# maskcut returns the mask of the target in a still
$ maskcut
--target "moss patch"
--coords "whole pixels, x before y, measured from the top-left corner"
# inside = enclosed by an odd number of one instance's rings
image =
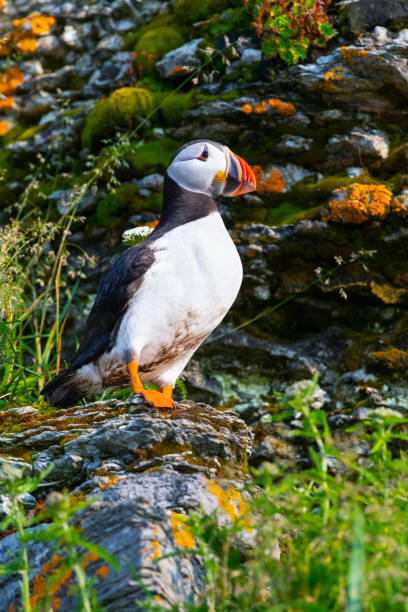
[[[169,51],[181,46],[184,42],[184,38],[180,31],[172,25],[168,25],[153,21],[140,38],[136,44],[134,49],[135,55],[135,63],[140,77],[148,73],[155,73],[155,63]]]
[[[180,143],[170,138],[163,138],[161,139],[136,145],[131,145],[125,155],[125,159],[136,169],[143,172],[161,168],[166,169],[172,157],[180,145]]]
[[[141,202],[138,196],[138,190],[136,186],[131,184],[127,184],[119,187],[108,194],[98,203],[96,213],[96,222],[104,227],[113,227],[121,223],[140,208]]]
[[[139,117],[145,117],[153,110],[155,102],[153,94],[144,88],[138,87],[124,87],[115,91],[107,98],[99,101],[90,112],[87,117],[85,126],[82,132],[82,142],[84,146],[89,147],[99,140],[111,136],[116,128],[126,128],[131,129]]]
[[[193,108],[195,105],[193,92],[181,93],[175,93],[170,95],[166,92],[161,103],[161,113],[166,124],[173,125],[181,120],[184,112]]]
[[[143,203],[142,208],[144,210],[148,210],[156,213],[160,213],[162,209],[162,205],[163,199],[162,193],[154,193],[146,199]]]
[[[178,0],[175,9],[175,19],[181,23],[193,23],[209,19],[215,14],[217,14],[233,6],[237,3],[232,0]]]
[[[285,202],[275,208],[270,208],[267,213],[265,219],[265,223],[269,225],[281,225],[285,224],[290,223],[300,215],[305,213],[304,209],[300,206],[289,202]]]
[[[39,133],[50,124],[46,123],[42,125],[39,125],[28,128],[22,132],[19,136],[16,141],[26,141],[32,139],[35,135]]]

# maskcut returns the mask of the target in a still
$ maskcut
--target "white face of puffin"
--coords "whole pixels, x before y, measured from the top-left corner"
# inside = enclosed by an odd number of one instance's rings
[[[181,187],[189,191],[215,197],[220,195],[233,196],[244,194],[256,190],[256,180],[253,172],[249,165],[241,158],[233,153],[227,146],[210,141],[194,141],[186,145],[176,153],[167,170],[167,174]]]

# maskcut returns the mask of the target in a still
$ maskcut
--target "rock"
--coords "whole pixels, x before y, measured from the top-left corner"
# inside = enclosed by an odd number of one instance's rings
[[[255,63],[259,63],[262,58],[262,51],[259,49],[249,48],[245,48],[242,53],[240,59],[238,61],[238,65],[251,65]]]
[[[96,47],[97,51],[109,51],[120,52],[123,44],[123,37],[117,34],[114,35],[107,37],[100,41]]]
[[[78,205],[78,210],[82,212],[88,212],[94,209],[98,201],[103,197],[104,193],[102,190],[94,189],[88,189],[81,197],[81,192],[77,189],[71,189],[67,190],[58,190],[51,193],[47,198],[56,202],[58,213],[62,215],[69,211],[74,205]]]
[[[354,158],[356,162],[362,158],[367,160],[386,159],[389,152],[389,140],[387,134],[380,130],[365,130],[354,127],[348,135],[334,135],[329,139],[325,148],[326,153],[332,157],[345,157]]]
[[[141,179],[137,181],[137,184],[140,189],[148,189],[157,192],[161,192],[162,190],[164,178],[163,175],[156,173],[145,176]]]
[[[337,121],[343,118],[344,114],[340,109],[330,109],[325,111],[320,112],[315,114],[315,121],[320,125]]]
[[[362,175],[363,173],[364,175],[364,168],[358,167],[350,167],[346,169],[346,173],[350,178],[354,178]]]
[[[295,185],[306,177],[312,175],[312,173],[306,169],[297,165],[290,163],[282,165],[275,165],[275,164],[266,166],[263,178],[260,182],[261,185],[268,180],[272,172],[278,173],[283,184],[281,189],[277,190],[279,192],[286,193],[290,191],[294,185]]]
[[[181,605],[190,597],[195,597],[204,587],[205,574],[200,559],[195,555],[175,556],[162,561],[156,560],[181,548],[194,548],[194,540],[188,529],[180,522],[188,512],[202,509],[207,515],[215,511],[219,524],[227,524],[246,509],[245,494],[239,492],[246,470],[246,457],[252,451],[253,433],[232,411],[218,411],[210,406],[189,402],[177,403],[174,412],[160,412],[149,409],[141,402],[111,400],[55,412],[55,418],[62,424],[86,422],[87,431],[61,445],[53,445],[33,458],[36,471],[42,470],[51,460],[54,464],[51,478],[61,478],[65,484],[80,485],[73,493],[87,491],[89,497],[98,491],[98,500],[76,517],[77,524],[85,538],[100,545],[118,560],[121,568],[118,574],[107,568],[103,578],[94,582],[98,600],[103,609],[114,612],[127,609],[141,610],[134,602],[145,599],[146,593],[142,586],[133,576],[135,571],[152,594],[161,598],[163,605]],[[0,606],[5,610],[18,604],[18,578],[14,576],[0,577]],[[43,564],[49,559],[50,551],[48,545],[28,543],[31,577],[41,574]],[[17,549],[16,534],[11,534],[0,540],[0,563],[6,563],[9,552]],[[56,594],[61,599],[59,609],[67,612],[73,609],[73,601],[65,589]],[[92,577],[102,561],[94,560],[86,566],[87,576]],[[251,545],[254,531],[250,526],[243,533],[243,543]],[[214,480],[218,473],[232,480]]]
[[[393,20],[408,19],[408,2],[405,0],[387,0],[387,2],[378,2],[375,0],[346,0],[340,3],[341,8],[345,12],[350,28],[354,34],[359,34],[369,29],[374,26],[381,26]]]
[[[11,409],[7,412],[15,414],[19,416],[32,415],[39,414],[40,410],[31,406],[25,406],[21,407],[17,407]]]
[[[77,29],[71,25],[66,25],[62,34],[61,33],[61,38],[65,44],[76,49],[80,49],[82,47],[82,43],[78,33]]]
[[[313,144],[313,139],[300,136],[292,135],[284,135],[278,143],[276,147],[278,151],[285,153],[300,153],[305,152],[310,150]]]
[[[178,48],[166,53],[162,59],[156,63],[156,68],[161,76],[164,78],[177,78],[189,74],[195,70],[200,64],[197,54],[199,46],[203,39],[201,38],[196,38]]]
[[[241,57],[237,60],[228,65],[226,69],[226,74],[228,75],[232,74],[241,67],[245,67],[257,64],[262,60],[262,52],[260,49],[248,48],[244,48],[242,52]]]
[[[99,68],[93,72],[87,84],[83,87],[81,92],[84,97],[92,96],[97,96],[99,91],[110,91],[120,86],[129,84],[129,76],[134,60],[133,55],[129,52],[123,51],[119,51]]]

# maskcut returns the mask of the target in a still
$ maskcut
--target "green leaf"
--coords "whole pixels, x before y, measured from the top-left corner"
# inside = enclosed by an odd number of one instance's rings
[[[319,25],[319,30],[321,34],[327,38],[330,38],[334,36],[337,32],[329,23],[325,22],[324,22]]]

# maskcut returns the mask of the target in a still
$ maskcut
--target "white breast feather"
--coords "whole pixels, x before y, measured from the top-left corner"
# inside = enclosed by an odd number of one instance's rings
[[[136,294],[123,319],[118,333],[116,349],[126,360],[130,354],[140,365],[142,379],[173,385],[193,353],[205,338],[221,321],[230,308],[235,299],[242,281],[242,266],[239,256],[219,214],[212,214],[171,230],[154,243],[156,261],[145,275],[144,281]],[[143,374],[143,365],[156,364],[150,371]]]

